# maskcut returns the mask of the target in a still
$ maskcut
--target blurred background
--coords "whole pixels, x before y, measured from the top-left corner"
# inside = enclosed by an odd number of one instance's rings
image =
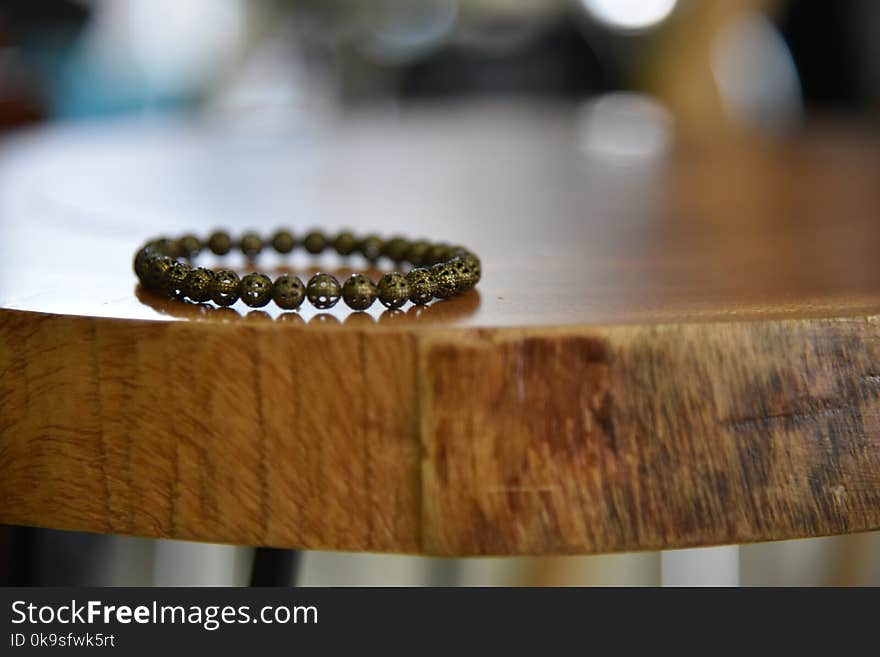
[[[660,157],[671,149],[732,149],[748,140],[781,140],[826,117],[871,124],[880,101],[880,3],[870,0],[505,0],[79,0],[0,0],[0,152],[19,135],[59,125],[111,126],[130,121],[183,120],[256,135],[303,134],[362,111],[392,115],[402,107],[416,104],[440,108],[463,103],[566,103],[580,116],[582,148],[601,157],[622,162]],[[2,527],[0,535],[0,579],[7,583],[66,584],[246,584],[250,578],[253,549]],[[308,585],[454,584],[653,585],[660,582],[662,558],[659,554],[553,558],[445,559],[310,552],[301,554],[297,582]],[[746,546],[732,553],[742,583],[759,585],[880,584],[880,534]]]

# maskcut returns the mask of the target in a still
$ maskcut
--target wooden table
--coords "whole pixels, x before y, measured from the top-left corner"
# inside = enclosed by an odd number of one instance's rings
[[[0,523],[256,545],[457,555],[585,553],[744,542],[860,531],[880,528],[880,139],[870,130],[818,124],[792,140],[707,150],[621,149],[594,143],[588,114],[564,107],[490,104],[407,111],[395,118],[367,113],[336,122],[264,132],[216,123],[130,123],[49,129],[8,139],[0,152]],[[350,314],[341,305],[328,312],[218,311],[162,300],[137,288],[130,259],[139,243],[155,234],[251,227],[267,231],[282,224],[421,235],[469,244],[483,256],[484,277],[477,292],[421,309]],[[317,264],[297,255],[293,267],[312,270]]]

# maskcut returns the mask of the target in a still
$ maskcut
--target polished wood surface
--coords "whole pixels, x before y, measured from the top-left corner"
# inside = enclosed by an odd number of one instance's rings
[[[461,554],[577,553],[750,541],[880,528],[880,435],[877,343],[880,271],[874,248],[880,241],[880,139],[869,129],[816,124],[788,141],[742,143],[723,150],[640,148],[595,139],[592,109],[492,104],[408,111],[396,118],[366,115],[278,134],[257,134],[202,122],[66,128],[20,135],[0,150],[0,337],[0,522],[274,546]],[[216,227],[270,229],[283,224],[419,235],[466,243],[483,257],[484,278],[476,292],[422,309],[283,313],[235,307],[224,311],[164,300],[138,288],[130,267],[133,250],[148,237]],[[298,256],[268,265],[309,272],[318,262]],[[324,261],[333,270],[361,264]]]

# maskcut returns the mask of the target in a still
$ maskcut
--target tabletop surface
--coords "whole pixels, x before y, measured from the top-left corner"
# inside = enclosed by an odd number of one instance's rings
[[[445,240],[470,246],[482,256],[484,276],[477,293],[394,316],[396,327],[410,323],[502,327],[871,314],[880,307],[880,263],[874,253],[880,238],[880,150],[877,135],[865,129],[813,126],[796,138],[704,151],[670,149],[662,137],[663,125],[602,124],[602,139],[595,138],[597,116],[587,108],[490,104],[403,112],[392,117],[377,113],[326,123],[260,132],[207,121],[133,121],[42,129],[0,141],[0,307],[71,315],[166,320],[205,316],[204,309],[160,299],[137,288],[130,261],[140,243],[157,235],[206,234],[217,227],[270,233],[275,227],[342,229]],[[301,270],[361,268],[366,263],[308,259],[299,253],[286,261],[267,259],[264,267]],[[321,318],[367,324],[383,318],[380,304],[353,318],[341,303]],[[306,306],[298,312],[307,323],[319,313]],[[243,316],[250,310],[238,301],[234,309]],[[274,304],[258,314],[279,315]]]
[[[609,113],[600,102],[576,107],[490,103],[360,114],[281,128],[207,119],[58,126],[6,138],[0,151],[0,523],[283,547],[460,555],[586,553],[746,542],[880,529],[880,258],[880,139],[869,127],[821,122],[777,140],[742,139],[723,148],[676,145],[662,111]],[[366,313],[262,310],[220,310],[158,298],[138,288],[130,263],[137,247],[150,237],[225,228],[270,231],[282,225],[430,238],[465,244],[482,256],[484,276],[478,288],[456,299],[390,313],[377,304]],[[310,260],[297,253],[291,261],[266,260],[267,268],[358,268],[365,263]]]

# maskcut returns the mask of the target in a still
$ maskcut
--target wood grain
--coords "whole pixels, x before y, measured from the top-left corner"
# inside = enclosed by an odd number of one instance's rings
[[[127,132],[107,140],[63,132],[21,144],[0,158],[0,209],[8,255],[0,263],[0,522],[90,531],[259,545],[451,555],[592,553],[815,536],[880,528],[880,267],[874,253],[880,240],[880,150],[874,132],[820,125],[787,142],[738,144],[737,150],[673,152],[650,162],[604,163],[573,145],[580,113],[543,107],[513,112],[473,108],[386,122],[371,119],[339,126],[345,140],[323,136],[319,172],[304,166],[295,177],[240,177],[246,198],[300,200],[317,187],[333,224],[353,215],[380,233],[404,232],[417,207],[424,233],[468,243],[483,255],[485,276],[479,288],[464,297],[401,313],[249,312],[241,306],[219,312],[162,300],[136,288],[129,260],[144,231],[144,211],[156,213],[150,234],[177,225],[185,209],[195,230],[244,221],[216,221],[212,200],[195,182],[223,178],[210,167],[226,158],[198,158],[187,176],[177,169],[173,139],[160,167]],[[292,171],[291,144],[282,141],[284,157],[258,150],[264,171]],[[75,184],[48,186],[49,172],[67,158]],[[298,259],[293,269],[310,270],[317,263]],[[413,170],[412,152],[425,161]],[[255,164],[236,160],[238,172]]]

